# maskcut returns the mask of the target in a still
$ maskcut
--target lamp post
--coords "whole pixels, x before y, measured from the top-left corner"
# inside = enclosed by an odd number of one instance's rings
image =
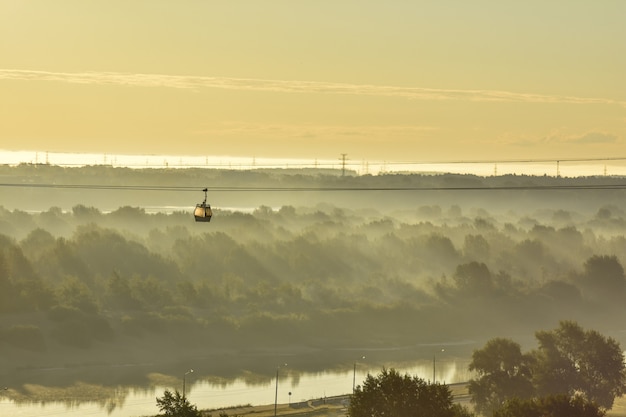
[[[281,365],[279,365],[276,369],[275,395],[275,399],[274,416],[278,415],[277,414],[277,401],[278,389],[279,369],[280,369]],[[286,362],[285,364],[281,366],[285,366],[287,366]]]
[[[357,361],[354,362],[353,373],[353,389],[352,391],[354,395],[355,390],[356,372]],[[361,359],[365,359],[365,356],[362,356]]]
[[[433,384],[437,383],[436,382],[436,356],[437,355],[433,354]],[[446,349],[441,349],[441,352],[444,352],[445,350]]]
[[[186,379],[186,376],[189,374],[194,372],[193,369],[189,369],[188,371],[184,373],[183,378],[183,386],[182,397],[184,401],[185,399]]]

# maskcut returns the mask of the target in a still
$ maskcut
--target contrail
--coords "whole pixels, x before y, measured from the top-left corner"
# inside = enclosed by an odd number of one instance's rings
[[[413,87],[405,87],[309,81],[260,79],[179,75],[103,72],[81,72],[77,73],[6,69],[0,69],[0,80],[41,81],[63,82],[77,84],[115,85],[139,87],[160,87],[197,90],[207,88],[213,88],[252,91],[260,91],[305,94],[337,94],[396,97],[419,100],[493,102],[546,103],[590,104],[620,105],[626,107],[626,102],[611,99],[524,93],[494,90],[454,89],[444,89]]]

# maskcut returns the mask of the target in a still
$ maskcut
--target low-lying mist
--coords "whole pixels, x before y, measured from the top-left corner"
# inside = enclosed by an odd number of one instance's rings
[[[624,313],[626,247],[623,190],[417,191],[383,191],[241,193],[226,205],[256,207],[250,212],[222,208],[218,192],[211,223],[195,224],[190,209],[203,194],[185,194],[169,201],[167,192],[149,203],[188,206],[190,210],[150,214],[142,204],[109,206],[132,198],[123,190],[106,190],[106,209],[91,200],[94,190],[80,203],[80,191],[63,189],[71,198],[26,198],[34,188],[11,188],[12,200],[2,198],[0,210],[0,375],[19,384],[69,385],[77,380],[95,384],[144,384],[154,372],[166,375],[188,363],[206,361],[209,374],[226,378],[247,374],[271,374],[284,357],[294,357],[292,369],[306,373],[347,366],[366,350],[381,362],[432,357],[432,346],[446,345],[449,353],[464,358],[492,337],[509,337],[531,344],[536,330],[554,327],[561,320],[573,320],[625,342]],[[556,178],[392,175],[352,177],[265,173],[235,173],[238,183],[250,180],[256,186],[280,183],[379,187],[421,183],[438,184],[554,184]],[[197,172],[140,172],[98,167],[106,175],[88,180],[114,183],[158,177],[161,184],[204,183]],[[60,169],[66,182],[86,181],[83,169]],[[59,367],[72,370],[65,379],[47,378],[42,370]],[[127,365],[128,372],[110,374],[103,369]],[[561,179],[571,185],[603,179]],[[228,173],[209,172],[211,178],[228,178]]]

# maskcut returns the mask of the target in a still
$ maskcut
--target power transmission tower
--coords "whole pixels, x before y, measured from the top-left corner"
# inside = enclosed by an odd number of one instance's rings
[[[345,176],[345,170],[346,166],[347,154],[343,153],[341,154],[342,172],[342,176]]]

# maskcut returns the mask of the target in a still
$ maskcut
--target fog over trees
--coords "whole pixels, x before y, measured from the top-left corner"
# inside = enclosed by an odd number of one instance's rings
[[[530,345],[536,329],[551,328],[562,320],[573,320],[623,342],[626,251],[624,189],[534,189],[530,186],[620,184],[619,178],[492,177],[402,174],[357,177],[322,171],[133,170],[107,167],[67,168],[29,165],[1,168],[0,245],[0,375],[14,374],[20,368],[89,363],[115,364],[154,361],[179,361],[211,354],[231,358],[212,365],[216,373],[235,373],[262,365],[246,359],[250,353],[269,352],[273,355],[315,352],[315,360],[301,361],[300,370],[317,370],[351,361],[356,351],[415,347],[446,343],[472,342],[461,355],[471,356],[471,350],[493,337],[511,338]],[[195,224],[191,213],[205,186],[230,188],[208,192],[215,213],[211,223]],[[36,187],[32,184],[110,185],[113,189]],[[169,187],[173,189],[125,191],[127,185]],[[293,187],[293,191],[260,191],[264,187]],[[443,189],[450,187],[477,187],[475,191]],[[417,189],[390,191],[382,188],[401,187]],[[323,191],[301,191],[306,187],[321,187]],[[179,207],[165,212],[152,207]],[[327,187],[344,187],[344,191],[328,191]],[[250,191],[236,191],[241,187],[257,187]],[[489,190],[504,185],[513,189]]]

